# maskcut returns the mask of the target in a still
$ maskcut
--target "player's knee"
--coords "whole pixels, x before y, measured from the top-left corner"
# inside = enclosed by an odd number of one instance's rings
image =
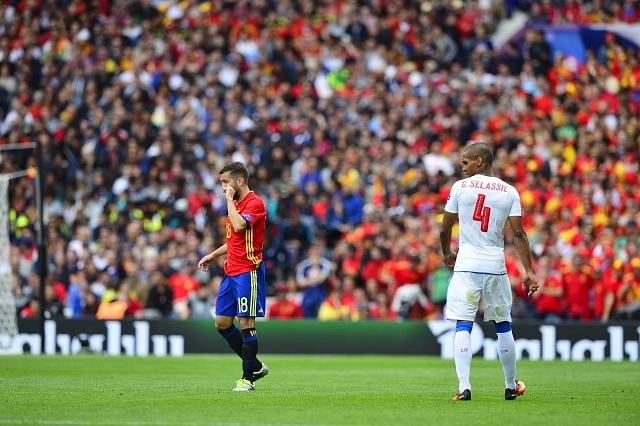
[[[505,321],[501,322],[496,322],[495,325],[495,329],[496,333],[506,333],[512,330],[511,324],[512,323],[508,321]]]
[[[240,328],[242,329],[255,328],[255,318],[251,317],[239,317]]]
[[[229,328],[233,325],[233,318],[229,317],[225,317],[217,316],[214,321],[217,331],[225,330]]]
[[[456,332],[461,331],[466,331],[470,333],[472,332],[473,325],[473,321],[468,321],[458,320],[456,324]]]

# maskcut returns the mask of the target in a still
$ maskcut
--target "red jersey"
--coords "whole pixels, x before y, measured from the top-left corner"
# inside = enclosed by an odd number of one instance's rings
[[[567,301],[569,318],[574,319],[579,318],[585,320],[591,320],[590,297],[590,291],[593,286],[593,280],[590,268],[584,268],[580,271],[569,271],[562,276],[563,281],[564,293]]]
[[[549,314],[549,313],[561,315],[565,312],[565,305],[563,296],[552,296],[548,294],[545,294],[543,289],[543,293],[537,298],[537,309],[539,314]],[[563,289],[563,284],[559,278],[554,276],[548,276],[544,283],[544,288]]]
[[[174,302],[183,301],[188,300],[189,296],[200,288],[199,284],[195,277],[181,274],[182,273],[176,273],[169,278],[168,283],[173,291],[173,296]]]
[[[247,223],[247,228],[239,232],[235,232],[228,216],[225,223],[226,231],[227,257],[225,264],[225,275],[234,276],[257,269],[261,262],[263,257],[262,252],[266,222],[266,208],[262,199],[251,190],[241,201],[235,203],[237,209],[240,215]]]
[[[593,288],[594,297],[593,304],[594,318],[598,319],[603,316],[606,304],[606,300],[609,294],[614,295],[614,302],[612,312],[616,308],[617,294],[622,284],[622,272],[612,267],[608,267],[604,272],[599,280],[594,281]]]
[[[302,309],[300,305],[292,301],[286,300],[282,301],[278,300],[271,304],[269,310],[269,318],[286,319],[298,319],[303,318],[303,313]]]

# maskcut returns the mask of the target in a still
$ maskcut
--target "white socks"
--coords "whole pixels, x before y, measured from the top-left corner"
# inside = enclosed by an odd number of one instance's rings
[[[470,368],[472,356],[470,345],[470,332],[466,331],[458,331],[455,333],[454,344],[454,355],[456,371],[459,381],[459,393],[466,389],[471,389],[470,381]],[[513,343],[513,337],[511,337],[512,345]],[[515,363],[514,365],[514,371],[515,369]]]
[[[500,362],[501,362],[505,378],[505,387],[511,389],[515,389],[516,362],[515,345],[514,338],[511,330],[505,333],[497,333],[498,343],[498,351]],[[456,357],[458,347],[456,342]],[[457,365],[457,357],[456,359],[456,367]],[[457,333],[456,334],[456,340],[457,338]]]

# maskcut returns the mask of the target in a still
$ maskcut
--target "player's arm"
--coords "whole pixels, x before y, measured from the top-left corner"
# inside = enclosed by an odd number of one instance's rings
[[[525,290],[530,297],[538,290],[538,285],[537,280],[533,271],[533,265],[530,247],[528,239],[522,223],[522,216],[509,216],[509,223],[514,234],[514,241],[516,249],[525,270],[526,275],[523,284]]]
[[[233,199],[233,192],[227,191],[226,193],[228,216],[232,226],[235,232],[240,232],[245,230],[248,226],[247,222],[240,214],[237,209]]]
[[[226,255],[227,251],[227,245],[226,243],[200,259],[197,267],[206,271],[214,260],[221,256]]]
[[[452,268],[455,266],[456,258],[457,254],[450,249],[452,230],[453,226],[458,220],[458,204],[457,202],[459,190],[459,181],[452,186],[444,209],[444,213],[440,233],[440,237],[441,247],[444,259],[446,265]]]
[[[250,200],[241,214],[238,211],[233,200],[233,191],[228,189],[226,193],[228,209],[228,216],[233,228],[235,232],[240,232],[254,225],[257,221],[266,217],[266,209],[264,203],[260,200]]]
[[[440,239],[441,247],[445,262],[449,267],[453,268],[455,264],[457,254],[451,250],[450,245],[451,245],[452,229],[454,225],[458,219],[458,214],[446,211],[445,210],[443,217],[440,233]]]
[[[222,256],[227,254],[227,243],[224,244],[212,252],[211,255],[215,258]]]

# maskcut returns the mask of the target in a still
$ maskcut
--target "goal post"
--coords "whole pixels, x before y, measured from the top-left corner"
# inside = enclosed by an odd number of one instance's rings
[[[10,249],[8,207],[8,189],[11,178],[10,174],[0,174],[0,353],[8,353],[15,352],[13,344],[13,340],[18,333],[15,299],[13,293],[13,286],[14,278],[12,274],[10,258]]]
[[[15,278],[12,271],[11,262],[9,215],[9,187],[11,180],[34,174],[28,169],[9,173],[0,174],[0,354],[7,354],[22,353],[22,348],[18,347],[15,338],[18,334],[17,311],[13,289]],[[36,186],[36,200],[38,216],[38,223],[36,228],[38,251],[38,271],[33,271],[39,275],[40,329],[41,353],[44,353],[44,328],[45,286],[47,270],[47,261],[45,240],[46,236],[44,225],[43,192],[43,154],[41,144],[30,141],[30,143],[10,144],[0,145],[0,153],[21,150],[34,150],[36,155],[37,169],[35,182]]]

